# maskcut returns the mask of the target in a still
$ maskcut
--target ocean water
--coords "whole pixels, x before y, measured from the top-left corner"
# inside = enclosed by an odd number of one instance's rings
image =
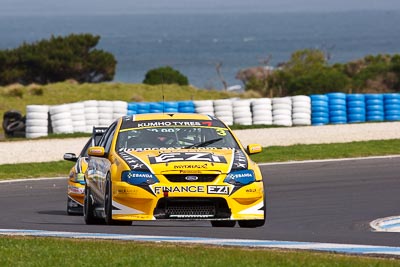
[[[57,16],[0,16],[0,49],[12,49],[25,42],[29,43],[48,38],[52,35],[66,35],[72,33],[90,33],[102,36],[98,47],[114,54],[118,62],[116,75],[114,80],[119,82],[142,83],[145,74],[149,69],[169,65],[178,70],[188,77],[191,84],[203,88],[223,88],[215,69],[217,62],[222,62],[222,73],[229,85],[242,84],[234,77],[240,69],[261,65],[261,61],[271,55],[270,66],[289,60],[291,53],[299,49],[312,48],[326,49],[332,54],[331,62],[345,62],[361,58],[368,54],[391,53],[400,53],[400,11],[369,11],[364,12],[318,13],[225,14],[174,15],[170,14],[135,15]]]

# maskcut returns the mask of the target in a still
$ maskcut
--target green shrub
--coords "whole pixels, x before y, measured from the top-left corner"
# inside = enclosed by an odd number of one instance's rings
[[[165,66],[150,70],[146,73],[145,78],[143,81],[144,84],[154,85],[163,84],[170,84],[187,85],[189,84],[188,79],[187,77],[182,74],[178,71],[169,66]]]

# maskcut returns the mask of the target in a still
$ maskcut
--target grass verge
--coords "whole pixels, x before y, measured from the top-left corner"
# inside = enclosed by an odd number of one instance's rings
[[[343,143],[327,144],[305,145],[281,146],[275,146],[264,148],[262,152],[251,156],[252,159],[257,162],[275,162],[328,159],[376,156],[393,155],[400,154],[400,139],[394,139],[392,140],[386,140],[370,141]],[[66,161],[55,161],[57,162],[33,163],[11,164],[6,164],[0,165],[0,179],[28,178],[41,177],[67,176],[73,163]]]
[[[191,245],[143,243],[116,241],[96,241],[49,238],[16,237],[12,238],[6,238],[0,237],[0,266],[155,266],[159,267],[170,266],[279,266],[393,266],[399,263],[397,260],[386,258],[358,257],[354,256],[302,251],[264,250],[254,249],[241,249],[226,247],[210,247],[195,245]]]

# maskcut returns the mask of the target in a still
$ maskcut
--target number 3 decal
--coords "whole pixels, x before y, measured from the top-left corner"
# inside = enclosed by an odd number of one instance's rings
[[[216,129],[217,134],[221,136],[226,136],[226,133],[224,129],[218,128],[220,129]]]

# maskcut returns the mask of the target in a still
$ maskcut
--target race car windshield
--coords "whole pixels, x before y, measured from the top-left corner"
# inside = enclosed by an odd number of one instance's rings
[[[153,127],[151,128],[143,128],[125,129],[120,132],[118,137],[117,146],[118,150],[122,148],[139,150],[158,149],[181,148],[185,149],[196,148],[219,149],[238,149],[239,147],[229,130],[225,128],[211,127]]]

